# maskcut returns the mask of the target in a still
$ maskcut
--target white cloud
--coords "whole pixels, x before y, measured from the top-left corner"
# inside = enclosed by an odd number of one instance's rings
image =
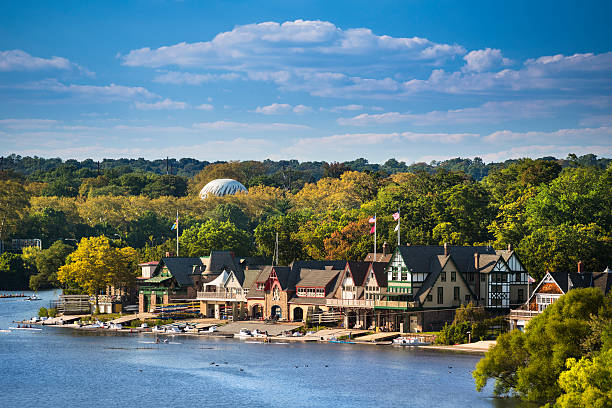
[[[305,105],[300,104],[293,107],[292,111],[297,114],[300,114],[312,112],[314,110],[310,107]]]
[[[6,51],[0,51],[0,71],[29,71],[51,69],[67,70],[77,66],[71,62],[68,59],[55,56],[47,59],[33,56],[21,50],[10,50]]]
[[[104,86],[90,85],[64,84],[54,79],[50,79],[41,81],[12,86],[15,88],[20,89],[30,90],[38,92],[45,91],[69,95],[73,97],[88,99],[94,102],[114,100],[128,100],[157,98],[157,95],[142,87],[132,87],[113,84]]]
[[[569,144],[575,143],[580,140],[592,143],[598,140],[602,142],[609,142],[612,137],[612,127],[606,126],[595,128],[573,128],[561,129],[554,131],[539,131],[517,132],[506,130],[502,130],[494,132],[484,137],[483,140],[493,143],[499,143],[503,142],[512,143],[520,143],[526,141],[532,142],[538,140],[558,143],[564,141]]]
[[[4,127],[9,129],[20,130],[29,129],[27,130],[40,129],[47,129],[52,127],[56,125],[61,122],[56,120],[46,119],[0,119],[0,127]]]
[[[170,84],[178,84],[199,85],[203,83],[214,82],[223,80],[228,81],[237,80],[241,76],[233,72],[220,74],[213,74],[209,73],[201,74],[171,71],[157,76],[153,80],[154,82]]]
[[[363,105],[355,104],[351,104],[347,105],[337,106],[328,109],[333,112],[354,111],[363,110],[364,106]]]
[[[467,62],[463,69],[463,70],[469,72],[479,72],[488,71],[503,65],[510,65],[511,61],[508,59],[503,57],[500,49],[496,49],[487,48],[482,50],[475,50],[470,52],[462,58]]]
[[[197,108],[195,109],[207,111],[212,111],[214,108],[215,107],[211,104],[202,104],[195,107]]]
[[[189,107],[188,103],[183,102],[175,101],[168,99],[164,99],[164,100],[152,103],[138,102],[138,101],[134,103],[134,107],[139,110],[183,110]]]
[[[286,113],[291,112],[298,114],[308,113],[313,111],[311,107],[304,105],[300,104],[295,106],[289,104],[279,103],[272,103],[274,104],[263,106],[258,106],[254,112],[266,115],[274,115]]]
[[[197,129],[214,130],[252,131],[275,131],[298,130],[303,130],[310,129],[310,126],[296,124],[282,123],[251,123],[245,122],[223,121],[215,121],[213,122],[206,122],[194,123],[193,127]]]
[[[368,65],[373,64],[364,55],[375,54],[400,64],[409,61],[434,60],[450,58],[466,51],[459,45],[438,44],[423,38],[396,38],[385,35],[380,36],[365,28],[350,29],[344,30],[329,22],[296,20],[282,23],[268,22],[238,26],[231,31],[220,33],[210,41],[191,43],[181,43],[156,49],[144,48],[130,51],[123,59],[124,65],[156,67],[175,65],[185,67],[239,69],[246,66],[255,67],[267,67],[279,64],[279,56],[283,56],[281,65],[317,66],[321,58],[339,62],[345,60],[344,64],[356,63],[360,65]]]
[[[553,117],[557,108],[588,103],[588,101],[576,100],[526,100],[521,101],[487,102],[479,106],[445,111],[433,111],[416,114],[410,113],[388,112],[380,114],[369,114],[365,113],[349,118],[338,118],[337,122],[342,125],[359,126],[368,126],[407,122],[423,126],[445,124],[490,123],[499,123],[510,120]]]
[[[260,113],[266,115],[273,115],[278,114],[285,113],[291,110],[291,105],[287,104],[273,103],[273,104],[265,106],[258,106],[255,110],[256,113]]]

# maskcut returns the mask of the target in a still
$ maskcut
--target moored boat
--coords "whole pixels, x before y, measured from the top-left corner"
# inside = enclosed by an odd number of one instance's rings
[[[417,337],[398,337],[394,339],[393,338],[392,344],[394,345],[405,346],[422,346],[432,344],[428,342],[423,342]]]
[[[253,337],[253,335],[250,330],[246,329],[247,328],[242,328],[239,332],[234,334],[234,337],[239,338],[249,338]]]

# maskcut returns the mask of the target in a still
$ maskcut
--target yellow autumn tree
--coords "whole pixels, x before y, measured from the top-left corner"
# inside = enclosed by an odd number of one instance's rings
[[[58,270],[58,280],[72,288],[77,288],[91,295],[96,295],[96,310],[98,310],[98,296],[107,286],[112,285],[116,287],[127,287],[133,282],[137,275],[136,268],[136,251],[132,248],[115,248],[110,245],[110,241],[107,237],[99,236],[100,237],[83,238],[75,251],[68,256],[66,264]]]

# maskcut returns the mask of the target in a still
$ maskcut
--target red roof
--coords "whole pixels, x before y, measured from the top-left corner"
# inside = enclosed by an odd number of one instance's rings
[[[151,261],[151,262],[139,264],[139,266],[150,266],[157,265],[160,263],[157,261]]]

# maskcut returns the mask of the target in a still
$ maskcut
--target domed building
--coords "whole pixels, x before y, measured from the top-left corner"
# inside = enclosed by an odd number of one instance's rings
[[[232,179],[216,179],[211,181],[204,186],[200,192],[200,198],[204,199],[210,194],[217,196],[233,195],[241,191],[248,192],[244,185],[237,181]]]

